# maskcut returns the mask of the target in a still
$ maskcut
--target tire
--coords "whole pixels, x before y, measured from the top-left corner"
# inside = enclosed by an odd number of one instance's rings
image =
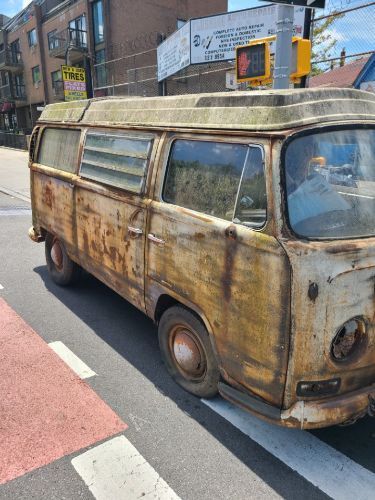
[[[55,236],[49,233],[47,233],[45,241],[45,253],[47,266],[49,274],[55,283],[61,286],[65,286],[71,284],[76,281],[80,273],[80,267],[70,259],[65,249],[63,242]]]
[[[215,355],[212,348],[207,330],[196,316],[188,310],[180,306],[173,306],[162,314],[158,329],[159,344],[163,360],[169,373],[176,383],[189,392],[200,397],[210,398],[217,394],[220,375]]]

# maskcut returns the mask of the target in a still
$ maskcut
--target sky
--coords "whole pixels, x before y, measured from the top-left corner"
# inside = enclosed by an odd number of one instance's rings
[[[375,38],[374,31],[370,29],[364,29],[368,20],[373,14],[374,10],[371,8],[349,14],[339,21],[330,29],[331,33],[338,42],[335,51],[339,53],[342,48],[346,48],[347,53],[357,53],[375,49]],[[31,0],[0,0],[0,13],[7,15],[11,17],[21,10],[25,6],[29,4]],[[232,11],[244,9],[252,7],[261,7],[267,2],[255,0],[228,0],[228,10]],[[370,0],[326,0],[326,10],[331,11],[335,8],[338,9],[348,8],[368,2]],[[322,11],[317,10],[315,15],[321,15]]]
[[[12,17],[24,7],[30,3],[30,0],[0,0],[0,14],[4,14],[10,17]]]

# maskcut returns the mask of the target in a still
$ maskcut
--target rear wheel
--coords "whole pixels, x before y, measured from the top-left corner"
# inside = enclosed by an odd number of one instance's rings
[[[159,344],[164,362],[172,378],[182,387],[189,392],[200,397],[212,397],[217,394],[220,375],[216,359],[212,348],[207,330],[196,316],[188,310],[180,306],[173,306],[162,315],[159,325]]]
[[[47,267],[52,280],[58,285],[65,286],[74,282],[78,277],[80,270],[79,266],[70,259],[61,240],[55,236],[49,233],[47,233],[45,241],[45,251]]]

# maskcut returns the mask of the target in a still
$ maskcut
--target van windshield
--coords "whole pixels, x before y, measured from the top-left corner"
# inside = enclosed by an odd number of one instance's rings
[[[287,148],[285,156],[285,173],[289,222],[294,232],[301,236],[313,238],[354,238],[375,235],[375,129],[341,129],[334,131],[315,133],[294,139]]]

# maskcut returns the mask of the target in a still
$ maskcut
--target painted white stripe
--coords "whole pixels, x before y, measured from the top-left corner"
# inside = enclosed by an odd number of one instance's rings
[[[77,374],[80,378],[85,379],[96,375],[97,374],[93,371],[64,344],[60,341],[49,343],[49,345],[58,356]]]
[[[4,289],[4,288],[0,283],[0,290]]]
[[[295,429],[289,429],[270,424],[236,407],[230,403],[220,398],[210,400],[201,400],[208,406],[231,423],[250,438],[332,498],[343,500],[359,500],[373,498],[375,487],[375,474],[350,459],[343,454],[326,444],[308,432]]]
[[[98,500],[106,500],[110,499],[123,500],[143,499],[148,500],[154,499],[167,500],[179,500],[179,498],[168,485],[157,473],[130,442],[123,436],[119,436],[104,443],[74,458],[71,463],[88,487],[93,495]]]

